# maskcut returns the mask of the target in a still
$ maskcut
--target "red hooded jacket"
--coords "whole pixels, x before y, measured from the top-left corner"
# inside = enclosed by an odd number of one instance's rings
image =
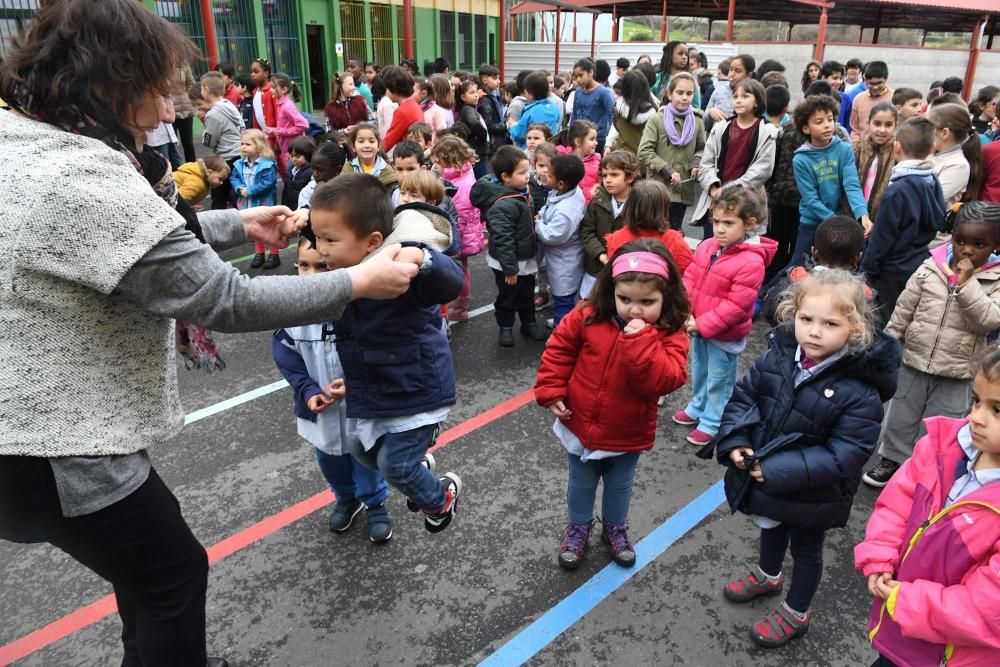
[[[542,358],[534,390],[537,403],[547,407],[562,399],[572,414],[563,424],[581,440],[586,449],[613,451],[642,451],[653,447],[656,429],[658,397],[673,391],[685,383],[689,341],[683,329],[673,333],[649,326],[634,334],[626,334],[614,320],[586,325],[583,320],[594,310],[584,301],[561,321],[549,340]]]

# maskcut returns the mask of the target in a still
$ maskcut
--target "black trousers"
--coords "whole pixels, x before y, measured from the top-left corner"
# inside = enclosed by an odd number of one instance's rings
[[[906,286],[906,280],[895,280],[878,277],[869,277],[869,284],[875,292],[875,297],[877,308],[876,314],[879,328],[884,329],[889,322],[899,297]]]
[[[173,124],[174,129],[183,149],[185,162],[194,162],[197,158],[193,138],[193,116],[186,118],[176,118]]]
[[[513,327],[515,322],[515,315],[519,315],[522,326],[532,323],[536,321],[534,301],[535,275],[518,275],[516,285],[506,285],[504,273],[493,268],[498,294],[494,304],[496,321],[500,327]]]
[[[671,203],[669,207],[669,219],[671,229],[678,231],[682,229],[683,222],[688,205],[680,203]]]
[[[770,208],[770,218],[765,236],[777,242],[778,247],[775,255],[765,272],[765,284],[786,267],[792,259],[792,252],[795,247],[800,219],[798,206],[785,206],[775,205]]]
[[[207,554],[182,517],[178,501],[153,469],[146,482],[130,495],[108,507],[85,516],[67,518],[62,515],[55,480],[47,459],[35,457],[0,456],[0,539],[23,543],[49,542],[112,584],[123,626],[124,667],[182,667],[206,665],[205,612],[208,565]]]

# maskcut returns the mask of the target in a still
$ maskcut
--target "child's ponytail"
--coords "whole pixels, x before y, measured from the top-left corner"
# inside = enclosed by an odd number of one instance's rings
[[[281,86],[289,91],[289,95],[297,104],[301,99],[301,92],[299,86],[292,80],[290,76],[284,73],[277,73],[272,76],[272,81],[274,85]]]
[[[963,153],[970,167],[970,174],[967,186],[961,202],[970,202],[978,199],[983,183],[983,167],[981,143],[979,136],[974,130],[968,110],[964,106],[954,103],[945,103],[933,107],[928,113],[929,118],[937,128],[950,130],[956,141],[961,145]]]
[[[598,129],[595,123],[588,120],[576,120],[556,135],[553,139],[553,143],[559,146],[565,146],[576,149],[575,141],[585,139],[591,130],[597,131]]]

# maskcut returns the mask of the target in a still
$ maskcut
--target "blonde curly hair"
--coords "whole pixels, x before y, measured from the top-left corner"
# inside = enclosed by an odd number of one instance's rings
[[[848,347],[850,351],[855,352],[867,349],[874,343],[876,332],[874,307],[866,292],[865,284],[861,278],[847,270],[839,269],[828,269],[819,271],[814,271],[803,281],[793,285],[783,292],[775,316],[780,323],[794,322],[795,316],[806,296],[827,295],[832,299],[841,315],[847,319],[850,332]]]

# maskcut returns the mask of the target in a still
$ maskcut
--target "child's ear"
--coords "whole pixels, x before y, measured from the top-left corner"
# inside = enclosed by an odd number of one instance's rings
[[[745,228],[748,230],[757,227],[758,221],[756,217],[750,217],[745,223]]]
[[[811,246],[811,256],[814,262],[818,263],[819,261],[819,255],[815,247],[816,246]]]
[[[373,252],[382,246],[384,239],[382,232],[376,231],[369,234],[367,241],[366,254]]]
[[[854,265],[857,267],[860,263],[864,254],[863,251],[859,251],[856,256],[855,260],[854,261]]]
[[[637,179],[638,178],[638,174],[626,174],[626,181],[628,185],[632,185]]]

